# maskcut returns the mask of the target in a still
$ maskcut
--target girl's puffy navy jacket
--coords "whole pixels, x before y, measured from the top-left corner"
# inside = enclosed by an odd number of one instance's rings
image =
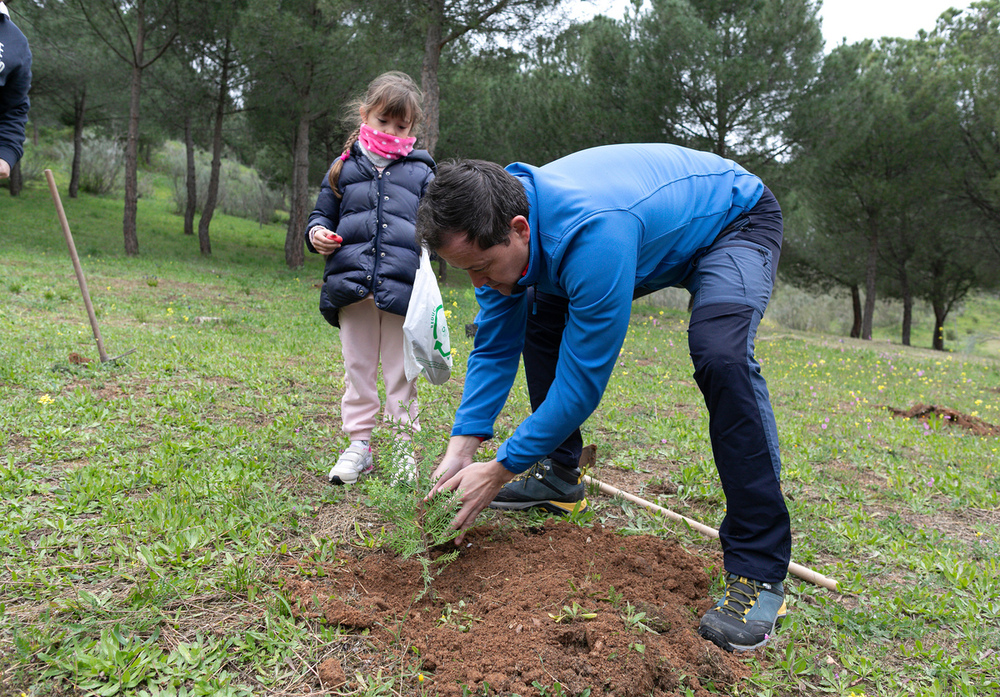
[[[317,251],[309,241],[308,230],[320,224],[343,238],[342,246],[327,258],[319,310],[330,324],[339,327],[338,314],[340,308],[361,300],[371,293],[378,309],[405,317],[420,256],[415,237],[415,221],[419,201],[434,176],[435,162],[425,150],[414,150],[407,156],[393,161],[380,173],[355,143],[350,156],[344,163],[339,180],[339,189],[344,196],[338,200],[330,186],[328,176],[324,176],[315,208],[309,218],[305,233],[307,246],[312,253]]]

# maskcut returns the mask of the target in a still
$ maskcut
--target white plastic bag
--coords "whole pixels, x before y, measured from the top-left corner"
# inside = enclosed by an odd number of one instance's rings
[[[449,379],[452,365],[449,334],[440,292],[427,249],[422,247],[420,263],[416,273],[412,293],[403,326],[404,340],[404,367],[407,380],[412,380],[422,372],[431,384],[441,384]]]

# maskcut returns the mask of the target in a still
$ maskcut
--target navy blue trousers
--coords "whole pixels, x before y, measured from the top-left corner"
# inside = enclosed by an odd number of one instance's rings
[[[754,353],[755,336],[772,291],[780,253],[783,228],[780,206],[766,188],[757,205],[726,228],[712,245],[691,261],[691,269],[683,284],[694,296],[688,334],[689,348],[694,367],[694,377],[704,397],[710,418],[709,432],[714,458],[727,502],[727,511],[719,529],[726,571],[764,582],[779,582],[786,577],[791,547],[790,519],[780,487],[781,466],[776,425],[766,384]],[[525,373],[532,409],[538,408],[553,381],[568,308],[568,299],[535,291],[531,299],[524,354]],[[576,467],[582,451],[582,438],[578,428],[549,457],[565,467]]]

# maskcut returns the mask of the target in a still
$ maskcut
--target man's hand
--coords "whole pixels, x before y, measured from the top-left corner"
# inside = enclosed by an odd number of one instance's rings
[[[453,489],[444,485],[460,471],[472,463],[481,441],[476,436],[452,436],[445,454],[432,476],[433,486],[425,498],[429,498],[442,489]]]
[[[443,478],[434,484],[429,497],[442,490],[459,491],[461,499],[461,508],[451,523],[453,528],[459,529],[461,533],[455,540],[455,545],[461,545],[464,540],[465,532],[474,523],[480,512],[489,505],[503,486],[515,476],[495,459],[489,462],[474,462],[451,474],[447,480]]]
[[[11,169],[9,163],[2,159],[0,159],[0,180],[9,178]]]
[[[493,499],[505,483],[515,476],[495,460],[488,462],[472,462],[481,442],[479,438],[472,436],[452,436],[444,457],[432,475],[434,483],[426,498],[430,498],[441,491],[460,491],[462,507],[452,522],[453,527],[462,531],[455,541],[458,546],[463,542],[465,532],[473,523],[479,514]]]

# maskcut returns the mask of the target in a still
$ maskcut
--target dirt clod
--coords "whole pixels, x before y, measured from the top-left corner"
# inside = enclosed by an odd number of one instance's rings
[[[978,436],[993,436],[1000,435],[1000,427],[989,423],[980,418],[946,407],[919,404],[905,410],[891,407],[885,407],[895,416],[903,418],[918,419],[926,423],[934,421],[963,428]]]
[[[329,658],[318,665],[318,673],[322,688],[332,690],[340,687],[346,683],[346,675],[339,661],[335,658]]]

